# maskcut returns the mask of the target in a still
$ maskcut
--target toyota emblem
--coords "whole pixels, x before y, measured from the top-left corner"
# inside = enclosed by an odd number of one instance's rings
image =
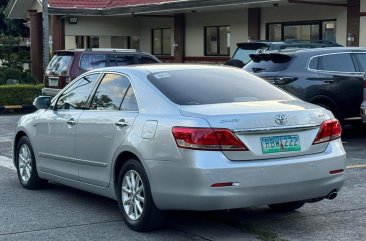
[[[278,114],[277,116],[276,114],[275,121],[278,125],[285,125],[288,121],[288,117],[286,115],[282,114]]]

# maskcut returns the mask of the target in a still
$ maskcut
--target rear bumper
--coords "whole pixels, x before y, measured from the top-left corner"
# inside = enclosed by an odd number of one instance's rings
[[[360,111],[361,113],[361,117],[363,122],[366,123],[366,101],[363,101],[361,105]]]
[[[62,89],[50,88],[43,88],[42,91],[42,95],[50,96],[53,97],[57,95],[61,90]]]
[[[183,159],[179,163],[168,161],[155,161],[151,160],[146,162],[149,167],[149,177],[154,200],[158,208],[164,210],[178,209],[183,210],[215,210],[230,209],[311,199],[325,196],[333,190],[340,190],[345,180],[344,173],[332,175],[328,172],[332,170],[345,169],[346,156],[340,140],[330,142],[325,152],[311,155],[287,158],[283,158],[261,161],[230,161],[220,152],[192,151],[191,159]],[[212,183],[236,182],[240,185],[231,187],[211,188]]]

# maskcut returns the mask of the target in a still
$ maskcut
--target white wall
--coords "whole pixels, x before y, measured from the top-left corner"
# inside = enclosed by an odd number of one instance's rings
[[[318,20],[336,19],[336,40],[338,44],[346,45],[347,13],[347,7],[318,6],[320,5],[293,5],[291,6],[263,8],[262,7],[261,18],[261,39],[265,39],[266,23],[279,22],[297,21]]]
[[[246,8],[241,10],[236,10],[217,12],[192,13],[186,15],[186,57],[197,57],[204,56],[204,27],[210,26],[231,25],[231,32],[230,55],[232,55],[236,48],[236,43],[240,42],[244,42],[248,41],[248,25],[247,27],[248,12]]]
[[[365,47],[366,47],[366,16],[361,16],[360,19],[360,46]],[[364,13],[366,12],[366,0],[361,0],[360,2],[361,6],[360,7],[360,11]]]

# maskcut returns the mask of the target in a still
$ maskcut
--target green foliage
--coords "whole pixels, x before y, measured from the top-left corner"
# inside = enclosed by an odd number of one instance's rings
[[[0,85],[4,85],[8,79],[14,79],[18,81],[18,83],[25,84],[36,84],[37,82],[35,78],[29,73],[31,72],[22,71],[18,69],[10,68],[0,68]]]
[[[30,54],[28,50],[26,50],[22,47],[20,47],[21,38],[19,37],[7,36],[1,35],[0,38],[0,58],[3,67],[17,68],[22,70],[23,68],[23,63],[28,60],[30,59]]]
[[[34,99],[38,96],[41,95],[41,91],[43,87],[43,85],[28,85],[22,84],[24,85],[17,84],[19,85],[4,85],[0,86],[0,106],[5,105],[13,105],[32,104]]]
[[[5,0],[0,0],[0,34],[7,35],[16,36],[20,36],[25,37],[29,36],[29,29],[23,25],[24,21],[25,20],[17,20],[7,19],[4,15],[4,11],[9,1]]]

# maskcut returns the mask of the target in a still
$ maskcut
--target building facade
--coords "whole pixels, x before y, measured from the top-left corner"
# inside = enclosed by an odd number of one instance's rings
[[[316,1],[304,0],[210,0],[190,0],[186,1],[164,0],[108,0],[92,1],[80,0],[76,1],[54,0],[49,0],[50,28],[52,35],[52,50],[79,48],[133,48],[152,53],[162,60],[169,62],[192,62],[219,63],[228,59],[236,49],[236,43],[257,40],[273,40],[277,41],[290,39],[307,40],[327,40],[336,42],[345,46],[366,46],[366,0],[320,0]],[[19,18],[30,19],[31,33],[31,46],[34,59],[38,59],[42,49],[42,9],[40,0],[10,0],[5,13],[10,18]]]

